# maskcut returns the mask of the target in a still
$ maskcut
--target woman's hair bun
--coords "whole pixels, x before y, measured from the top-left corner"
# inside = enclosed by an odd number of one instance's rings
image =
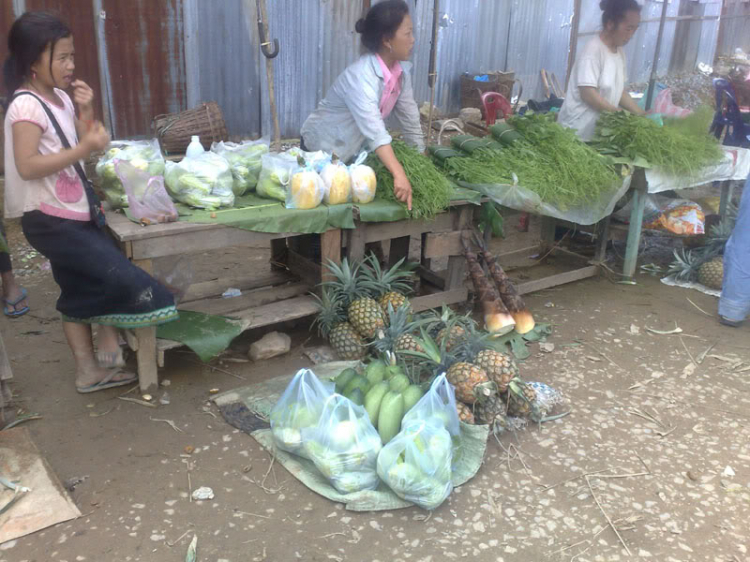
[[[606,11],[609,7],[610,8],[612,3],[611,0],[601,0],[600,4],[600,8],[602,11]]]
[[[366,23],[365,18],[361,18],[356,22],[355,26],[355,30],[356,32],[361,34],[365,32],[366,27]]]

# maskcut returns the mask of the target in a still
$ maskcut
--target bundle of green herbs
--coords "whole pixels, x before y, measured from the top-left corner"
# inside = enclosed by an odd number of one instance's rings
[[[442,165],[450,176],[470,184],[517,184],[536,193],[543,202],[551,204],[563,210],[597,200],[602,193],[610,190],[621,181],[613,165],[589,146],[579,140],[574,132],[557,124],[551,116],[537,115],[510,118],[509,122],[523,139],[512,141],[500,150],[476,150],[468,157],[446,159]]]
[[[442,212],[449,206],[453,188],[449,180],[436,167],[430,159],[402,141],[394,140],[391,145],[398,160],[402,166],[412,186],[412,209],[409,217],[416,219],[430,219]],[[393,190],[394,186],[393,177],[377,156],[373,153],[368,159],[367,164],[372,167],[376,174],[377,180],[377,196],[389,201],[397,201]]]
[[[660,126],[652,120],[624,112],[604,113],[600,116],[592,145],[602,154],[625,158],[639,165],[656,167],[673,176],[690,177],[696,176],[702,168],[716,164],[722,159],[723,153],[717,140],[708,133],[709,122],[705,109],[686,118],[680,119],[666,119],[664,126]]]

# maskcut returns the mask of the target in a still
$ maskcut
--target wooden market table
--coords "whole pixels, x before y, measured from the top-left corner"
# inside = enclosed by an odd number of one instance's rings
[[[355,220],[356,228],[351,230],[331,229],[319,235],[292,233],[261,233],[219,224],[179,222],[142,227],[121,213],[107,212],[109,230],[121,249],[134,264],[152,274],[155,259],[240,246],[257,247],[263,243],[270,246],[274,271],[246,278],[235,276],[192,284],[178,308],[225,316],[239,320],[244,330],[268,326],[313,315],[318,311],[315,299],[309,294],[325,276],[325,269],[320,265],[330,260],[339,263],[343,254],[352,259],[362,259],[367,243],[386,244],[391,264],[408,254],[412,236],[420,241],[419,295],[410,300],[415,311],[466,301],[468,292],[464,284],[465,263],[460,239],[461,231],[470,227],[478,206],[467,201],[455,201],[448,210],[430,221],[405,220],[383,223],[366,223]],[[126,331],[128,344],[137,356],[139,380],[142,392],[151,392],[158,387],[158,366],[163,366],[165,351],[183,344],[156,338],[156,327]],[[240,297],[221,299],[222,292],[231,287],[244,291]],[[445,269],[437,270],[432,264],[441,265],[447,261]],[[319,251],[310,241],[319,239]]]

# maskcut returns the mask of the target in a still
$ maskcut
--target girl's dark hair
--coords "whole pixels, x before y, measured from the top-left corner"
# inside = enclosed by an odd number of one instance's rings
[[[14,91],[18,89],[29,75],[31,66],[38,60],[49,45],[52,53],[56,44],[60,39],[70,37],[71,32],[67,25],[53,15],[42,12],[26,12],[13,23],[8,36],[8,56],[4,64],[3,73],[6,92],[10,99]]]
[[[409,12],[408,5],[402,0],[383,0],[371,8],[364,17],[356,22],[355,30],[362,35],[361,39],[364,49],[373,53],[377,53],[383,44],[383,40],[392,38]]]
[[[641,7],[636,0],[602,0],[600,3],[600,7],[603,12],[602,17],[602,26],[606,29],[608,23],[612,22],[616,27],[626,16],[626,12],[635,11],[640,13]]]

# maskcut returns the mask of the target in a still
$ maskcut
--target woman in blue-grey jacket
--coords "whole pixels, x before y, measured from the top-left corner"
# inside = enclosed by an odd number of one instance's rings
[[[362,149],[375,152],[394,178],[394,194],[411,209],[411,185],[391,146],[392,139],[385,126],[385,119],[392,114],[400,126],[405,141],[423,151],[425,147],[419,112],[414,96],[410,75],[411,63],[405,62],[410,58],[414,45],[413,26],[407,4],[402,0],[384,0],[371,8],[365,17],[356,22],[356,31],[362,35],[362,45],[366,53],[339,76],[317,108],[304,123],[301,132],[303,149],[324,151],[334,153],[344,162],[350,162]]]
[[[743,192],[737,220],[732,234],[726,245],[724,256],[724,273],[723,288],[719,306],[720,321],[724,324],[738,327],[747,317],[750,313],[750,177],[748,177]]]

